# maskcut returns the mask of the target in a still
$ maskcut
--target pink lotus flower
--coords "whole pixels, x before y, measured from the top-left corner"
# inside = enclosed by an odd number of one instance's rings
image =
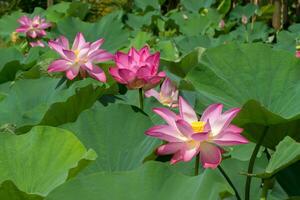
[[[160,55],[159,52],[157,52],[151,56],[149,48],[150,47],[146,46],[139,51],[138,52],[135,48],[131,48],[128,54],[125,54],[121,52],[117,52],[115,56],[116,67],[109,68],[109,71],[113,78],[118,82],[126,85],[130,89],[137,89],[142,88],[145,90],[151,89],[160,83],[161,79],[165,77],[165,72],[158,72]]]
[[[300,51],[298,49],[295,54],[296,57],[299,58],[300,58]]]
[[[222,113],[223,104],[214,104],[209,106],[204,112],[200,119],[199,119],[191,106],[181,97],[179,97],[179,106],[180,116],[165,108],[155,108],[154,112],[162,117],[167,123],[166,125],[160,125],[152,127],[146,131],[147,135],[167,141],[168,143],[161,146],[157,149],[157,154],[161,155],[174,154],[171,160],[171,164],[181,161],[186,162],[190,161],[195,156],[200,155],[201,162],[204,168],[216,168],[220,163],[222,159],[222,146],[228,146],[248,143],[248,140],[241,135],[242,129],[230,123],[240,110],[241,109],[235,108]]]
[[[225,22],[222,18],[219,23],[219,29],[224,29],[225,27]]]
[[[31,47],[37,47],[35,46],[45,47],[45,45],[41,40],[37,40],[29,43]]]
[[[166,106],[173,107],[173,108],[178,106],[178,93],[179,93],[175,84],[167,77],[162,84],[161,89],[162,90],[158,93],[156,90],[152,89],[149,90],[145,92],[145,96],[147,97],[151,97],[152,96],[157,99],[160,103]]]
[[[32,19],[26,16],[23,16],[17,20],[20,24],[20,28],[19,26],[16,30],[16,32],[21,32],[25,33],[27,37],[35,38],[40,37],[42,37],[46,35],[46,33],[45,29],[49,28],[51,25],[50,23],[46,22],[46,20],[45,19],[40,17],[41,16],[36,16]]]
[[[49,41],[49,46],[54,50],[60,54],[61,58],[52,62],[48,68],[48,72],[60,72],[65,71],[67,78],[71,80],[75,78],[78,75],[79,71],[84,78],[86,76],[86,72],[92,77],[102,82],[106,82],[106,77],[104,71],[93,63],[97,63],[107,61],[113,59],[113,55],[109,53],[104,50],[99,48],[103,43],[105,39],[100,39],[92,43],[86,42],[82,33],[78,33],[75,38],[75,39],[71,48],[69,47],[69,43],[68,39],[62,36],[55,41]]]
[[[248,20],[247,16],[243,15],[242,14],[242,19],[241,20],[244,25],[246,25],[248,22]]]

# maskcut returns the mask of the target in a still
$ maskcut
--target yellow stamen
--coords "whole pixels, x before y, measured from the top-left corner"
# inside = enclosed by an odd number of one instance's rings
[[[163,105],[168,106],[172,103],[172,99],[169,97],[167,97],[163,96],[160,92],[159,96],[160,94],[160,101]]]
[[[204,128],[206,123],[201,121],[196,121],[191,123],[192,128],[195,133],[202,132],[204,131]]]
[[[187,142],[187,144],[189,148],[193,148],[197,147],[200,143],[199,141],[193,140],[189,140],[191,141]]]
[[[72,51],[74,52],[74,53],[76,57],[75,62],[78,63],[79,63],[81,59],[80,58],[79,56],[78,56],[80,52],[81,51],[77,49]]]
[[[11,35],[11,41],[14,43],[16,43],[19,37],[18,38],[18,33],[17,32],[13,32]]]
[[[73,51],[76,56],[78,56],[80,52],[78,49],[77,49]]]

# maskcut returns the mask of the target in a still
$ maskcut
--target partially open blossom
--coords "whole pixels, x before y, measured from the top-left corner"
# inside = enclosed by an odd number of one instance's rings
[[[144,46],[139,52],[135,48],[131,48],[128,54],[123,53],[118,51],[115,56],[115,60],[116,66],[109,69],[109,71],[113,78],[118,82],[126,85],[130,89],[137,89],[142,88],[145,90],[151,89],[160,83],[161,79],[165,77],[165,72],[158,72],[159,67],[160,55],[158,51],[154,54],[150,54],[149,46]]]
[[[41,40],[37,40],[29,43],[31,47],[37,47],[35,46],[45,47],[45,45]]]
[[[248,19],[247,16],[243,15],[241,20],[244,25],[246,25],[248,23]]]
[[[160,92],[158,92],[154,89],[151,89],[145,92],[145,96],[147,97],[151,97],[152,96],[157,99],[160,103],[166,106],[173,107],[177,107],[178,105],[178,93],[179,93],[175,84],[167,77],[162,84]]]
[[[162,117],[168,124],[155,126],[147,130],[145,134],[167,141],[168,143],[161,146],[157,149],[157,154],[161,155],[174,154],[171,160],[171,164],[181,161],[186,162],[190,161],[195,155],[196,157],[199,153],[201,162],[204,168],[216,168],[220,163],[222,159],[222,146],[228,146],[248,143],[248,140],[241,135],[242,129],[230,123],[240,110],[237,108],[232,109],[222,113],[223,105],[221,104],[212,104],[206,109],[200,119],[198,117],[192,107],[181,97],[179,97],[179,108],[180,114],[178,115],[166,108],[155,108],[154,112]]]
[[[84,37],[82,33],[78,33],[75,38],[72,46],[70,48],[68,39],[62,36],[55,41],[49,41],[49,46],[54,50],[60,54],[61,58],[52,62],[48,68],[48,72],[60,72],[65,71],[67,78],[71,80],[75,78],[79,73],[84,77],[86,76],[86,72],[92,77],[102,82],[106,82],[106,77],[104,71],[99,67],[94,64],[97,63],[107,61],[113,59],[113,55],[102,49],[99,49],[103,43],[105,39],[100,39],[92,43],[86,42]]]
[[[225,22],[222,18],[219,23],[219,29],[224,29],[225,25]]]
[[[26,16],[23,16],[19,18],[18,21],[20,24],[20,25],[16,30],[16,32],[20,32],[25,33],[27,37],[35,38],[42,37],[46,35],[46,33],[45,29],[49,28],[51,25],[50,23],[46,22],[46,20],[45,19],[40,17],[41,16],[36,16],[32,19]]]
[[[296,48],[295,56],[298,58],[300,58],[300,45],[297,45]]]

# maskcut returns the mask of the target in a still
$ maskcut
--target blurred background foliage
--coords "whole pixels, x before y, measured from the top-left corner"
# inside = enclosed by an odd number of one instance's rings
[[[198,0],[177,0],[168,0],[150,1],[138,1],[134,2],[134,0],[75,0],[79,2],[88,3],[90,6],[89,12],[85,19],[91,21],[95,21],[99,18],[119,9],[127,11],[132,11],[134,3],[142,5],[142,4],[146,5],[145,2],[149,2],[149,5],[154,5],[156,1],[160,3],[161,11],[164,14],[174,9],[184,7],[192,11],[198,10],[212,6],[218,9],[221,13],[228,14],[237,6],[244,6],[250,3],[259,7],[259,10],[257,18],[265,20],[277,30],[283,27],[288,27],[291,23],[300,22],[300,0]],[[18,10],[29,13],[33,12],[35,7],[40,7],[46,9],[48,6],[62,2],[62,0],[0,0],[0,16]],[[72,0],[64,0],[66,2],[72,2]],[[146,9],[151,9],[150,7]]]
[[[33,12],[34,8],[36,7],[40,7],[45,9],[50,5],[62,2],[63,0],[30,0],[1,0],[0,3],[0,15],[14,11],[19,9],[25,12],[29,13]],[[81,2],[88,3],[91,5],[90,13],[88,13],[94,17],[90,18],[93,20],[98,17],[103,16],[117,9],[124,8],[124,9],[130,5],[130,0],[80,0]],[[64,0],[64,2],[72,2],[72,0]]]
[[[0,0],[1,10],[1,15],[5,14],[6,12],[10,12],[19,9],[23,10],[25,12],[32,12],[35,7],[39,7],[46,8],[50,5],[62,2],[72,2],[72,0]],[[111,11],[115,8],[129,8],[132,4],[134,0],[75,0],[80,2],[89,3],[92,5],[92,10],[97,11],[97,13],[101,13],[102,15]],[[167,11],[175,8],[181,5],[179,0],[159,0],[163,11]],[[190,6],[195,6],[203,4],[220,3],[225,3],[225,1],[219,1],[211,0],[207,1],[183,0],[181,4],[185,5],[189,4],[189,7],[192,9]],[[285,0],[291,10],[295,10],[297,6],[297,2],[290,0]],[[251,2],[247,0],[239,1],[227,1],[231,3],[233,7],[238,4],[245,5]],[[259,2],[257,1],[260,5],[275,4],[276,1],[272,0],[267,1],[263,0]],[[194,10],[197,7],[193,8]]]

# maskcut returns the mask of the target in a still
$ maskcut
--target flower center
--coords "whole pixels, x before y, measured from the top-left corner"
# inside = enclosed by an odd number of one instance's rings
[[[163,96],[160,92],[159,96],[160,94],[160,100],[163,105],[168,106],[172,103],[172,99],[169,97],[167,97]]]
[[[196,121],[191,123],[192,128],[195,133],[202,132],[204,131],[204,128],[206,123],[201,121]]]
[[[75,62],[78,63],[79,63],[81,59],[80,59],[79,55],[80,51],[81,50],[77,49],[73,51],[76,57]]]
[[[199,141],[193,140],[189,140],[191,141],[187,142],[188,148],[193,148],[197,147],[200,143]]]
[[[78,56],[80,52],[78,49],[77,49],[73,51],[76,56]]]
[[[145,84],[145,82],[144,81],[139,79],[136,79],[134,80],[128,84],[128,87],[131,89],[137,89],[142,88]]]

